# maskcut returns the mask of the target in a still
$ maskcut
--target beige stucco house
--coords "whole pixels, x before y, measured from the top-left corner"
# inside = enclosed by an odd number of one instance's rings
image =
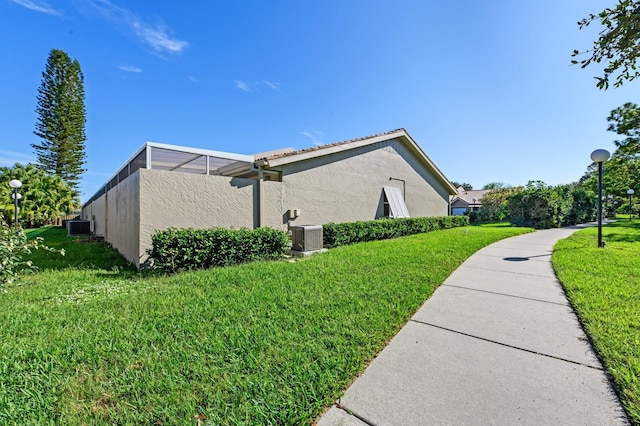
[[[448,214],[450,196],[457,191],[403,128],[382,134],[301,150],[285,149],[251,156],[147,142],[127,162],[82,208],[82,219],[91,220],[94,233],[105,238],[129,260],[140,266],[145,264],[153,232],[170,227],[207,228],[211,227],[250,228],[265,226],[286,230],[292,225],[320,225],[330,222],[344,222],[389,217],[444,216]]]
[[[468,214],[473,211],[479,211],[482,206],[482,199],[486,193],[490,192],[490,190],[465,190],[462,186],[457,189],[457,194],[451,199],[451,215],[458,216]]]

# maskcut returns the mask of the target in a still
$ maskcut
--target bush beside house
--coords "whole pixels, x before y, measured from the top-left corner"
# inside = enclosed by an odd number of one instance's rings
[[[148,252],[153,261],[154,267],[173,272],[186,269],[202,269],[225,266],[259,260],[264,260],[281,258],[290,249],[290,241],[286,232],[269,228],[245,229],[233,230],[222,228],[200,229],[182,229],[171,228],[154,233],[152,237],[152,249]]]
[[[449,216],[445,217],[424,217],[414,218],[380,219],[368,221],[361,221],[342,223],[330,223],[323,225],[323,242],[325,247],[334,247],[361,242],[380,240],[444,229],[469,225],[469,218],[466,216]]]

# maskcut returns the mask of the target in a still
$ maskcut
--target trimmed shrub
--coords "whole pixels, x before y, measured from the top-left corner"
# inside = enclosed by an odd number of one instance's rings
[[[225,266],[260,260],[279,259],[289,250],[290,241],[286,232],[269,228],[260,228],[253,230],[246,229],[232,230],[223,228],[197,229],[188,228],[184,229],[171,228],[154,233],[152,237],[152,248],[149,252],[154,267],[173,272],[186,269],[202,269]]]
[[[584,223],[596,220],[597,218],[597,195],[577,185],[563,185],[566,196],[573,202],[570,210],[566,216],[563,225],[571,225]]]
[[[589,221],[594,219],[596,214],[595,210],[597,198],[590,192],[576,185],[568,185],[550,186],[540,181],[530,181],[525,188],[518,192],[511,194],[507,199],[506,204],[509,221],[519,226],[527,226],[539,229],[555,228]]]
[[[482,198],[482,207],[478,212],[478,222],[486,222],[503,221],[509,217],[508,204],[507,202],[510,197],[524,189],[521,187],[510,187],[508,188],[503,188],[495,189],[485,194]]]
[[[538,229],[547,229],[561,226],[561,221],[557,211],[560,210],[560,196],[549,186],[539,181],[535,182],[529,182],[523,191],[513,194],[508,200],[508,209],[510,213],[510,221],[519,226],[523,226],[532,227]]]
[[[323,225],[323,243],[325,247],[334,247],[362,242],[387,239],[437,230],[469,225],[469,218],[466,216],[448,216],[444,217],[424,217],[414,218],[380,219],[369,221],[362,221],[342,223],[330,223]]]

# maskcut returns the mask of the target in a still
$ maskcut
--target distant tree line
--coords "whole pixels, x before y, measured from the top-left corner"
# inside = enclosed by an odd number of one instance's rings
[[[494,189],[507,188],[511,186],[511,185],[499,182],[491,182],[482,186],[482,190],[490,190]],[[465,191],[472,191],[474,187],[470,184],[465,182],[461,183],[455,181],[451,181],[452,185],[456,188],[462,187]]]

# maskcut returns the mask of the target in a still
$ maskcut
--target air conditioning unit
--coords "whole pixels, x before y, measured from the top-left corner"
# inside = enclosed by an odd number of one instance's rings
[[[90,234],[91,230],[90,224],[91,225],[90,221],[86,220],[68,220],[66,224],[68,235],[77,235]]]
[[[290,228],[291,232],[292,246],[291,250],[301,252],[318,251],[323,249],[323,229],[321,225],[302,225],[300,226],[291,226]]]

